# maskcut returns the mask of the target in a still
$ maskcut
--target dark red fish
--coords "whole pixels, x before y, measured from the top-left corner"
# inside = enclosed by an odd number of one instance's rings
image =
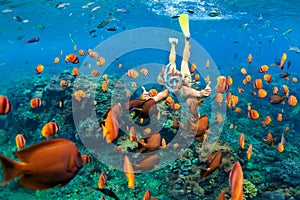
[[[153,154],[139,161],[135,164],[133,164],[134,173],[135,172],[144,172],[152,170],[155,166],[156,167],[159,162],[159,158],[157,154]]]
[[[188,121],[188,131],[194,134],[196,138],[196,139],[200,140],[203,139],[204,135],[206,132],[208,128],[209,124],[208,116],[206,115],[202,115],[196,122],[192,122],[189,118]]]
[[[144,139],[144,141],[139,140],[138,142],[141,147],[137,149],[139,149],[139,153],[147,153],[155,151],[159,149],[160,149],[161,138],[161,134],[158,132],[156,132],[149,137]]]
[[[286,99],[286,97],[280,95],[275,94],[271,96],[270,96],[269,100],[271,104],[280,104],[284,102],[284,99]]]
[[[151,98],[147,100],[132,100],[128,102],[125,109],[128,110],[136,112],[133,118],[139,117],[145,119],[150,117],[148,116],[151,116],[155,114],[157,115],[157,111],[155,101],[153,98]]]
[[[8,98],[4,96],[0,96],[0,115],[5,115],[9,113],[11,109],[11,105],[9,100]]]
[[[37,38],[34,38],[27,40],[26,44],[27,42],[27,44],[30,43],[34,43],[39,41],[41,39]]]
[[[15,153],[15,155],[21,162],[14,161],[0,154],[0,159],[2,166],[4,180],[0,184],[0,186],[5,185],[16,177],[21,176],[17,183],[23,186],[35,190],[44,190],[58,185],[63,186],[73,179],[76,174],[83,166],[80,152],[74,143],[66,139],[58,138],[41,142],[30,147],[24,149]]]

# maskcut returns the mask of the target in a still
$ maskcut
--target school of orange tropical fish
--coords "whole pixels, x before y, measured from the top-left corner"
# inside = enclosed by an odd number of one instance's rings
[[[42,198],[48,195],[47,191],[59,191],[61,198],[81,199],[85,197],[77,197],[76,192],[83,191],[93,199],[142,199],[146,200],[165,199],[212,199],[223,200],[228,199],[237,200],[274,197],[269,192],[277,191],[292,198],[300,198],[300,190],[295,188],[299,185],[300,175],[296,174],[292,178],[289,167],[300,173],[300,163],[292,160],[293,156],[297,155],[299,149],[294,142],[298,125],[287,119],[300,116],[300,108],[298,104],[298,74],[290,71],[289,52],[283,51],[281,57],[273,64],[257,62],[255,53],[245,54],[241,65],[232,68],[232,72],[224,71],[216,78],[212,96],[208,98],[190,98],[183,104],[171,95],[157,103],[154,98],[162,92],[161,88],[155,88],[155,84],[147,87],[137,80],[146,80],[152,72],[150,66],[137,69],[126,66],[116,58],[116,63],[113,67],[116,73],[101,73],[100,67],[104,66],[108,60],[100,53],[88,46],[79,46],[75,41],[69,53],[61,51],[51,59],[54,65],[69,65],[71,69],[63,71],[50,80],[43,77],[49,68],[46,64],[40,63],[32,67],[32,75],[38,77],[39,81],[32,80],[33,83],[23,83],[32,93],[18,92],[16,87],[12,89],[15,94],[0,94],[0,125],[4,127],[12,126],[17,132],[6,133],[5,129],[0,127],[5,132],[2,136],[7,143],[1,144],[0,159],[2,168],[0,188],[1,198],[14,187],[41,191]],[[77,105],[82,112],[87,104],[92,104],[98,116],[97,131],[88,136],[104,143],[114,145],[113,149],[107,150],[114,154],[122,154],[122,162],[118,163],[123,171],[117,172],[96,159],[93,153],[88,151],[80,141],[72,120],[72,103]],[[202,77],[200,71],[212,72],[211,59],[206,59],[204,63],[188,63],[194,89],[201,89],[198,84],[202,81],[208,84],[212,81],[210,76]],[[176,134],[185,139],[190,136],[193,140],[189,147],[181,149],[176,161],[162,168],[163,149],[180,149],[181,143],[172,143],[172,139]],[[211,126],[223,123],[224,127],[219,140],[206,157],[201,157],[202,145],[211,139]],[[107,99],[114,98],[112,93],[123,71],[129,81],[121,87],[123,96],[129,99],[125,104],[120,102],[109,104]],[[95,91],[91,93],[90,88],[81,85],[73,89],[76,80],[82,76],[90,80],[98,80]],[[220,112],[212,112],[206,108],[213,104],[219,108],[226,107],[226,116]],[[146,127],[151,118],[164,125],[162,130],[156,130],[155,126]],[[85,63],[84,67],[90,69],[90,74],[83,74],[81,65],[86,57],[91,58],[93,63]],[[102,28],[113,22],[114,18],[110,17],[99,23],[97,29]],[[57,3],[56,9],[66,9],[71,3]],[[26,44],[41,42],[37,36],[26,41]],[[164,77],[166,66],[162,65],[158,79]],[[13,16],[15,21],[21,23],[29,23],[18,16]],[[139,125],[140,130],[129,124],[129,119]],[[186,122],[180,119],[180,113],[189,117]],[[117,31],[117,27],[107,27],[105,31]],[[90,12],[96,12],[102,6],[94,6]],[[119,8],[117,12],[127,13],[127,9]],[[289,51],[299,52],[296,47],[290,47]],[[287,168],[284,165],[286,157],[290,162]],[[88,8],[95,3],[90,2],[83,8]],[[81,128],[85,126],[86,121],[82,119]],[[282,36],[287,35],[292,31],[288,29]],[[127,120],[121,117],[128,112]],[[2,13],[10,13],[10,10],[3,10]],[[256,169],[265,165],[267,169]],[[263,170],[266,177],[258,173]],[[90,36],[97,31],[91,30]],[[13,148],[9,139],[14,141]],[[125,123],[126,129],[120,129]],[[293,179],[297,183],[292,183],[289,179]],[[173,15],[172,19],[181,18]],[[54,117],[53,113],[60,115]],[[188,13],[193,14],[191,9]]]

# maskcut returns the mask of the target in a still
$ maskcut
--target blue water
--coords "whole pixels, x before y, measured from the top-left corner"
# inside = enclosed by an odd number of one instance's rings
[[[14,96],[9,88],[14,87],[16,91],[25,91],[30,84],[25,85],[18,85],[23,81],[45,79],[46,84],[54,76],[65,70],[71,71],[75,65],[79,68],[85,57],[80,57],[80,63],[76,65],[64,62],[65,54],[74,53],[74,44],[78,49],[93,49],[104,41],[119,33],[137,28],[150,27],[166,28],[174,31],[181,32],[178,20],[170,17],[189,11],[194,11],[189,14],[191,38],[202,46],[211,57],[221,74],[232,76],[234,83],[231,90],[235,95],[242,95],[237,92],[237,87],[243,87],[247,95],[240,99],[239,107],[243,109],[243,117],[247,119],[247,103],[252,103],[253,107],[257,109],[262,108],[260,119],[241,126],[238,131],[247,134],[246,138],[255,143],[256,160],[252,163],[256,171],[260,168],[272,167],[272,162],[285,163],[285,159],[295,159],[295,163],[300,163],[298,154],[300,142],[297,135],[299,131],[299,114],[293,119],[290,114],[299,107],[288,107],[287,101],[282,105],[270,105],[267,98],[259,101],[252,94],[252,84],[245,86],[241,83],[243,76],[239,71],[244,66],[254,79],[263,77],[257,71],[261,65],[266,64],[270,67],[269,72],[274,78],[274,82],[270,84],[264,84],[264,88],[271,94],[272,86],[280,87],[284,84],[289,86],[291,94],[299,98],[300,60],[300,54],[288,50],[290,46],[300,47],[300,1],[294,0],[267,0],[251,1],[247,0],[221,1],[210,0],[206,1],[194,0],[177,1],[168,0],[102,1],[96,0],[92,2],[75,0],[71,1],[62,8],[57,8],[58,3],[64,3],[56,0],[34,1],[8,1],[0,1],[0,94],[10,97]],[[168,52],[148,49],[143,51],[138,51],[120,56],[107,70],[112,74],[124,75],[128,69],[147,63],[168,64]],[[258,191],[258,199],[268,199],[261,194],[267,191],[279,191],[287,199],[292,197],[296,199],[300,198],[300,188],[288,181],[281,183],[282,179],[275,179],[272,175],[263,188],[262,182],[257,183]],[[288,125],[292,130],[286,134],[286,139],[290,146],[282,154],[276,151],[277,146],[273,148],[273,152],[268,155],[258,154],[266,147],[262,140],[268,132],[276,132],[277,144],[280,140],[281,132]],[[240,116],[231,111],[227,111],[227,120],[221,138],[238,153],[237,139],[238,135],[228,128],[231,123],[235,124]],[[270,66],[277,59],[281,59],[282,53],[287,53],[291,66],[283,70],[291,73],[290,80],[286,82],[279,78],[280,68]],[[141,181],[136,193],[126,191],[126,184],[122,185],[125,189],[117,189],[125,199],[140,199],[146,189],[142,187]],[[12,195],[7,199],[17,199],[17,196],[27,192],[19,188],[16,183],[7,190],[0,188],[0,193]],[[74,187],[74,185],[65,188],[61,195],[59,189],[53,189],[54,193],[50,200],[56,195],[58,199],[68,199],[67,195]],[[6,133],[14,135],[9,138],[10,144],[1,144],[1,154],[8,155],[3,149],[8,146],[11,151],[15,151],[14,136],[18,133]],[[171,199],[170,195],[163,196],[162,192],[171,191],[170,187],[162,186],[161,192],[158,188],[153,194],[163,199]],[[216,181],[212,187],[216,187],[222,183],[228,187],[228,173],[223,172],[220,176],[224,176],[222,180]],[[260,121],[264,120],[266,115],[270,115],[273,121],[269,127],[260,127]],[[93,197],[85,198],[84,193],[79,194],[68,198],[75,199],[98,199],[101,197],[93,192]],[[6,120],[13,120],[9,117],[0,119],[0,130],[9,131]],[[41,75],[37,76],[34,68],[39,64],[43,64],[45,69]],[[95,188],[99,176],[83,183]],[[213,18],[207,15],[216,8],[223,14]],[[113,20],[100,30],[97,25],[108,18]],[[215,199],[221,188],[217,188],[215,194],[205,193],[207,199]],[[283,110],[284,119],[282,123],[277,122],[276,117]],[[234,152],[236,160],[240,159],[245,161],[246,157]],[[32,38],[40,38],[39,42],[33,43],[25,43]],[[253,62],[249,65],[247,61],[248,54],[252,54]],[[58,64],[53,63],[54,57],[61,57]],[[298,77],[298,83],[291,83],[292,77]],[[197,199],[198,197],[189,197],[183,195],[181,199]],[[269,156],[275,159],[270,161],[260,161]],[[268,187],[271,181],[276,183],[277,187]],[[11,102],[19,107],[25,102]],[[31,127],[32,134],[38,132],[36,127]],[[16,188],[18,195],[8,193]],[[19,16],[23,21],[16,21],[13,16]],[[121,70],[116,66],[121,62],[124,66]],[[128,41],[124,39],[119,46],[125,45]],[[116,29],[116,31],[107,31],[107,27]],[[90,11],[97,6],[102,6],[93,12]],[[300,179],[299,174],[290,179]],[[39,141],[28,141],[29,145]],[[285,191],[290,187],[295,191]],[[300,166],[294,171],[300,172]],[[181,53],[182,49],[178,48],[177,52]],[[98,169],[91,172],[100,173]],[[180,40],[182,48],[183,36]],[[167,176],[162,172],[161,177]],[[34,192],[28,192],[34,196]],[[203,76],[201,82],[203,87]],[[52,119],[43,119],[47,121]]]

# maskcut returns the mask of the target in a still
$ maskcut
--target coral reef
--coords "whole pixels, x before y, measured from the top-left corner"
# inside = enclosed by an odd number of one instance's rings
[[[275,180],[277,179],[279,181],[287,185],[289,184],[293,186],[298,186],[300,183],[300,159],[296,157],[297,158],[291,159],[287,159],[280,161],[275,162],[271,168],[270,171],[273,175]]]
[[[256,197],[257,193],[257,189],[253,183],[246,179],[244,179],[243,194],[243,199],[245,200],[249,198],[251,199],[255,197]]]

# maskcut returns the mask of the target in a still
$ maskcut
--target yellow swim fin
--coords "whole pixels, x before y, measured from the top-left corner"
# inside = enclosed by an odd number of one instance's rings
[[[178,19],[179,21],[180,26],[183,33],[188,40],[190,37],[189,25],[189,21],[188,14],[180,14]]]

